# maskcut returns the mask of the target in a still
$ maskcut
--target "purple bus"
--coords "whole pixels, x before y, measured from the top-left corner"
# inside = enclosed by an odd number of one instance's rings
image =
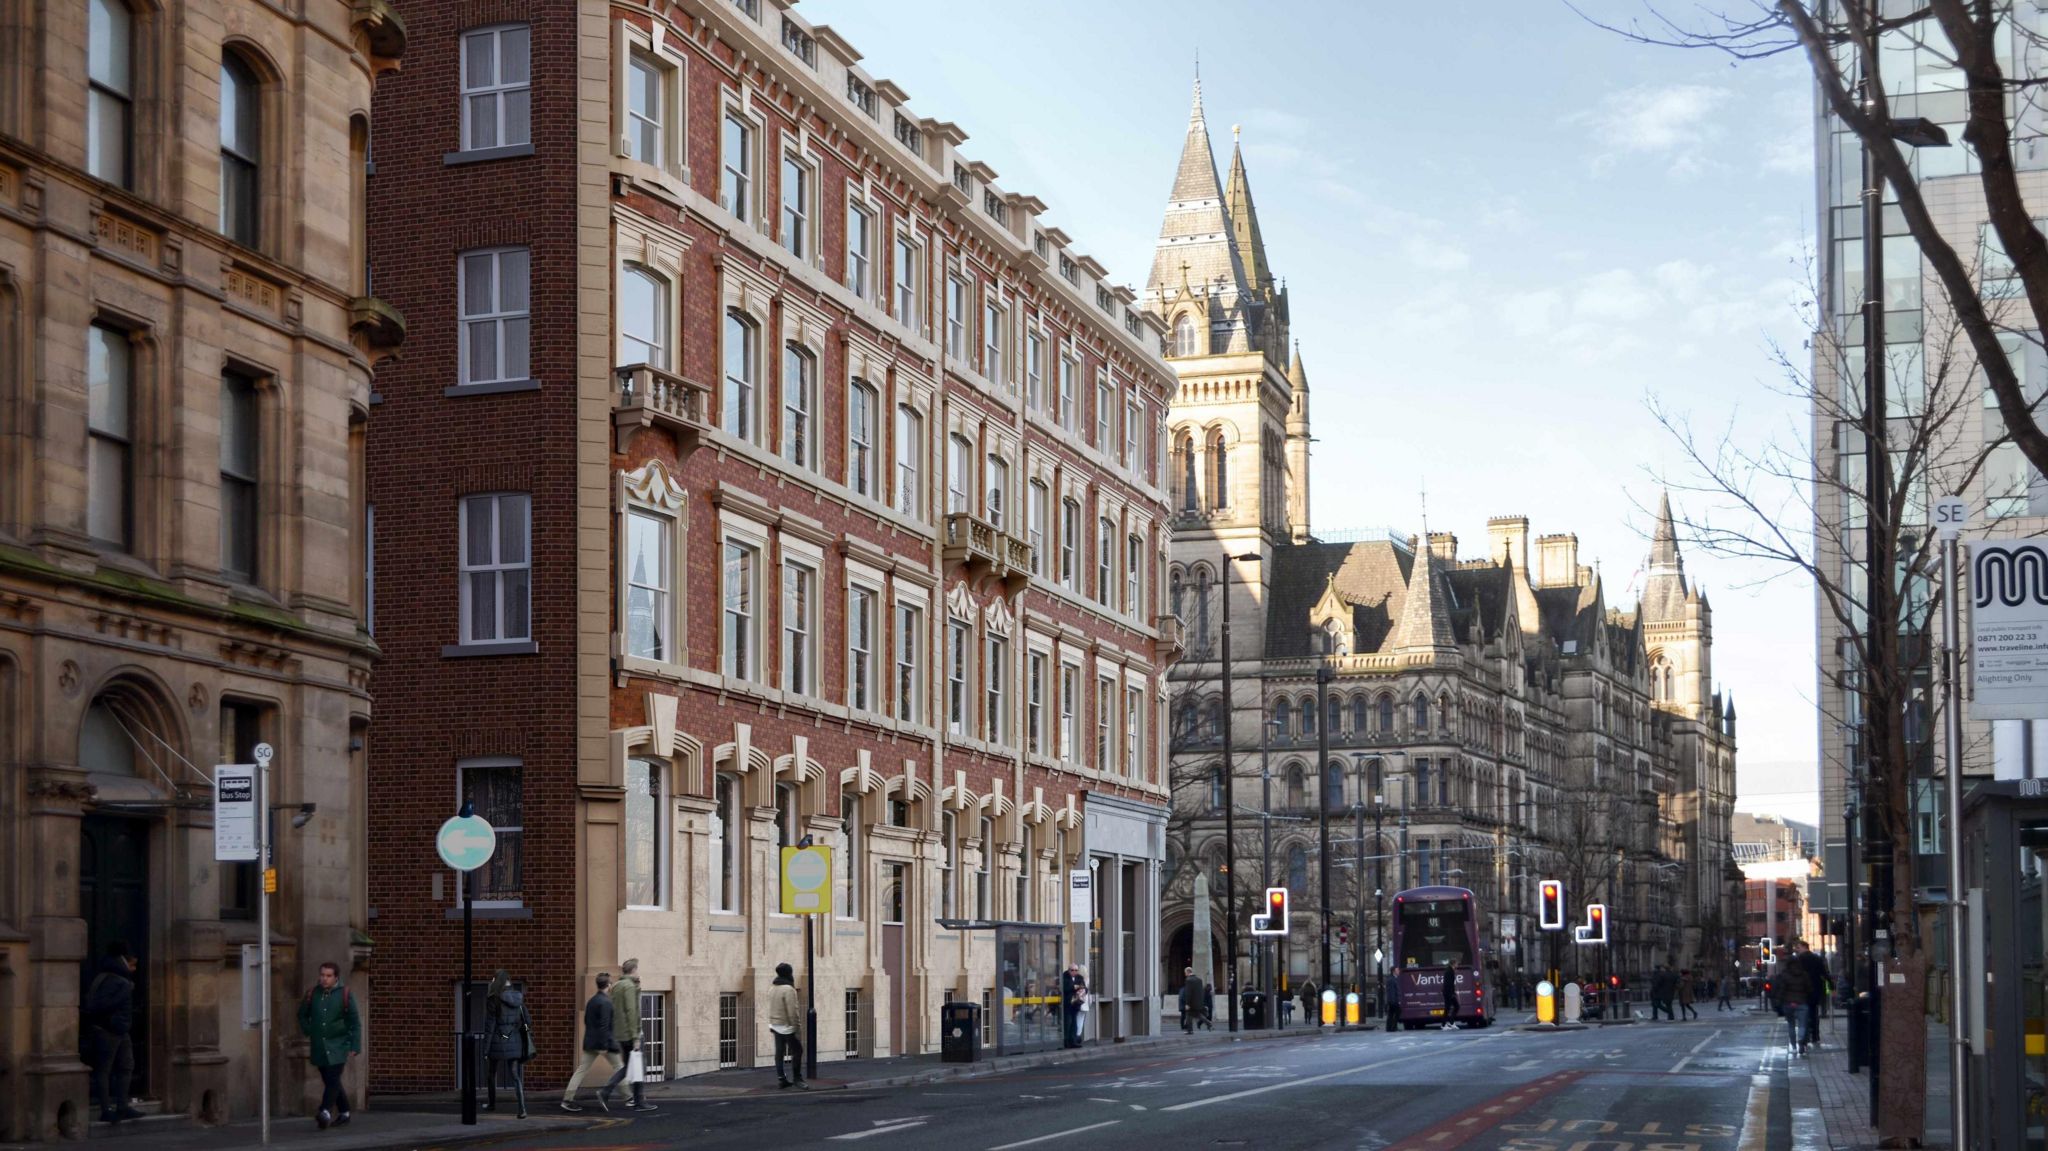
[[[1392,1021],[1409,1030],[1446,1023],[1446,998],[1443,985],[1447,967],[1455,973],[1457,1004],[1455,1020],[1470,1027],[1485,1027],[1490,1021],[1479,971],[1478,919],[1472,891],[1460,887],[1432,886],[1405,890],[1394,895],[1391,928],[1391,941],[1394,965],[1389,1012]]]

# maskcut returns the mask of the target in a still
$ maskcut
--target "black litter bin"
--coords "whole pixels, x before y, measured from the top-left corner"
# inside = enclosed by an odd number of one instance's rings
[[[943,1003],[941,1010],[942,1062],[975,1062],[981,1058],[981,1009],[979,1004],[963,1001]]]
[[[1267,995],[1257,991],[1248,991],[1241,994],[1242,1026],[1246,1029],[1264,1029],[1271,1026],[1266,1017]]]

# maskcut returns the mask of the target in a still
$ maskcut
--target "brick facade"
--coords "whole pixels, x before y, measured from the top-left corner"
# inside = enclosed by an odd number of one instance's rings
[[[502,965],[528,984],[540,1051],[530,1082],[558,1085],[571,1067],[589,976],[636,957],[666,1075],[770,1057],[755,998],[779,961],[803,967],[803,921],[775,914],[779,845],[807,833],[840,852],[835,914],[819,920],[816,986],[824,1059],[936,1049],[939,1002],[991,993],[998,980],[988,933],[939,928],[938,917],[1065,922],[1064,872],[1098,855],[1156,869],[1159,848],[1093,848],[1091,806],[1165,816],[1160,676],[1174,636],[1159,629],[1163,524],[1158,425],[1170,385],[1155,324],[1038,217],[1038,201],[994,188],[994,172],[956,156],[957,128],[910,114],[894,86],[865,75],[842,40],[766,2],[757,22],[740,6],[703,0],[661,17],[558,3],[405,5],[413,46],[406,71],[380,90],[372,223],[375,283],[413,322],[406,356],[379,373],[369,452],[376,525],[380,724],[371,762],[375,999],[385,1020],[371,1075],[383,1090],[446,1087],[460,940],[458,889],[431,854],[434,828],[456,808],[458,763],[516,764],[520,881],[497,874],[475,930],[479,977]],[[483,492],[530,495],[530,634],[488,649],[463,644],[460,501]],[[530,260],[526,379],[471,384],[481,352],[465,361],[457,263],[478,248],[523,248]],[[462,86],[494,110],[522,75],[501,24],[525,29],[531,149],[462,134]],[[1056,688],[1062,661],[1078,671],[1074,739],[1061,755],[1054,698],[1033,741],[1026,692],[1035,650]],[[1113,1036],[1157,1025],[1150,954],[1129,984],[1108,972]],[[1051,529],[1071,498],[1078,536],[1070,590],[1058,582],[1056,529],[1031,565],[1033,480]],[[971,636],[961,730],[949,731],[945,629],[958,616]],[[854,693],[850,586],[873,590],[866,704]],[[1120,947],[1156,948],[1156,909],[1138,898],[1102,924]],[[897,606],[918,607],[913,713],[899,711]],[[916,236],[915,305],[906,325],[890,309],[896,237]],[[728,113],[747,126],[747,195],[727,206]],[[850,409],[857,388],[872,388],[871,471],[854,466]],[[947,351],[949,275],[971,284],[962,357]],[[785,215],[784,155],[801,164],[803,244]],[[959,512],[949,511],[949,437],[970,443]],[[1113,685],[1108,763],[1096,756],[1097,680]],[[991,643],[1002,643],[1001,731],[988,732]],[[870,220],[866,278],[849,268],[854,205]],[[1052,393],[1069,356],[1078,410],[1063,425]],[[810,381],[801,454],[785,407]],[[1106,386],[1109,436],[1096,443],[1097,378]],[[995,361],[986,360],[988,303],[1001,309]],[[629,555],[629,521],[665,542]],[[1098,587],[1098,534],[1111,539],[1108,587]],[[1037,390],[1024,373],[1031,338],[1043,349]],[[484,33],[496,59],[458,63]],[[755,397],[744,424],[728,406],[743,389]],[[728,622],[745,577],[748,625]],[[916,435],[899,438],[899,407],[917,413]],[[744,668],[726,655],[737,634],[750,640]],[[848,898],[848,837],[860,862]],[[785,634],[807,603],[801,641]],[[730,560],[727,540],[758,550]]]

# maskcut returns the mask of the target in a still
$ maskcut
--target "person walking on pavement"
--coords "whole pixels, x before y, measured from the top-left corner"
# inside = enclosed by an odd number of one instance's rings
[[[124,941],[115,941],[107,945],[99,970],[83,996],[82,1013],[86,1028],[92,1067],[91,1090],[98,1103],[100,1121],[114,1123],[142,1117],[142,1113],[130,1106],[128,1092],[134,1067],[132,1037],[134,979],[136,963]]]
[[[1652,1015],[1653,1021],[1661,1015],[1666,1021],[1677,1021],[1673,1005],[1678,991],[1678,978],[1667,963],[1656,968],[1652,978]]]
[[[767,1006],[769,1027],[773,1035],[778,1088],[794,1087],[809,1090],[804,1078],[804,1052],[803,1037],[800,1031],[804,1021],[804,1011],[794,986],[793,969],[789,963],[777,964],[776,973],[769,990]],[[791,1069],[786,1073],[784,1069],[785,1053],[790,1057]]]
[[[1081,1047],[1087,998],[1087,987],[1085,973],[1078,963],[1071,963],[1061,977],[1061,1000],[1063,1031],[1063,1046],[1070,1048]]]
[[[524,1001],[523,990],[512,983],[506,970],[499,968],[489,986],[486,1005],[486,1056],[488,1067],[486,1110],[495,1110],[496,1094],[502,1068],[509,1068],[518,1105],[518,1118],[527,1118],[523,1071],[524,1063],[535,1054],[531,1033],[531,1018]]]
[[[1305,979],[1299,991],[1305,1019],[1311,1025],[1320,1027],[1322,1023],[1320,1008],[1319,990],[1312,979]]]
[[[1732,979],[1724,973],[1716,980],[1718,996],[1717,1011],[1729,1011],[1734,1010],[1730,997]]]
[[[1825,1001],[1829,981],[1826,962],[1813,952],[1809,944],[1803,940],[1795,940],[1796,961],[1807,975],[1808,987],[1804,1002],[1806,1017],[1806,1037],[1809,1048],[1819,1046],[1819,1022],[1821,1009]]]
[[[614,1012],[609,993],[610,975],[601,971],[595,978],[595,992],[585,1005],[582,1046],[578,1064],[566,1086],[560,1106],[565,1111],[580,1112],[584,1109],[574,1101],[584,1079],[598,1058],[603,1057],[611,1067],[623,1069],[626,1063],[617,1053]],[[604,1091],[597,1093],[600,1106],[609,1111],[608,1099]]]
[[[633,1057],[640,1034],[640,986],[637,979],[637,959],[628,958],[621,965],[621,978],[612,985],[610,994],[614,1024],[614,1035],[621,1060],[619,1067],[599,1093],[600,1103],[609,1111],[609,1098],[619,1085],[630,1077],[631,1101],[628,1111],[645,1112],[656,1110],[655,1105],[644,1102],[644,1074],[632,1075],[634,1061]]]
[[[1787,1019],[1792,1045],[1798,1055],[1806,1055],[1810,1037],[1807,1033],[1807,1000],[1809,993],[1809,974],[1795,955],[1787,955],[1779,964],[1773,987],[1779,1012]]]
[[[1202,980],[1196,975],[1193,966],[1188,966],[1184,972],[1184,981],[1179,993],[1178,1002],[1181,1026],[1184,1033],[1190,1033],[1194,1030],[1196,1022],[1201,1010],[1204,987]]]
[[[1443,968],[1442,985],[1444,1004],[1444,1030],[1455,1030],[1461,1028],[1457,1018],[1459,1013],[1458,976],[1456,966],[1447,963]]]
[[[323,1095],[315,1118],[318,1128],[347,1125],[351,1120],[351,1108],[342,1082],[349,1057],[361,1051],[361,1023],[348,988],[341,984],[338,967],[334,962],[324,962],[319,967],[318,984],[306,993],[299,1010],[299,1028],[308,1041],[308,1057],[323,1081]]]
[[[1679,972],[1678,993],[1677,997],[1682,1019],[1698,1019],[1698,1013],[1695,1006],[1696,986],[1692,972],[1688,969]]]

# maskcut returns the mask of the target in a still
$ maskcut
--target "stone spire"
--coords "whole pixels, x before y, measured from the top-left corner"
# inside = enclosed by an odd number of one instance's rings
[[[1185,140],[1160,231],[1146,293],[1156,299],[1178,291],[1184,281],[1199,288],[1223,280],[1222,293],[1227,296],[1245,293],[1248,282],[1237,252],[1204,116],[1200,82],[1197,76]]]
[[[1298,543],[1310,539],[1310,451],[1312,443],[1308,385],[1297,342],[1287,374],[1290,394],[1290,404],[1285,424],[1284,455],[1285,469],[1285,512],[1291,539]]]
[[[1643,617],[1649,621],[1682,619],[1689,591],[1678,546],[1674,519],[1667,490],[1661,496],[1641,605]]]
[[[1263,244],[1255,207],[1245,170],[1241,149],[1237,141],[1240,128],[1233,126],[1233,155],[1224,196],[1226,209],[1232,228],[1233,247],[1250,286],[1257,288],[1266,286],[1273,278]]]
[[[1441,586],[1432,550],[1425,539],[1417,550],[1401,615],[1394,629],[1391,647],[1396,653],[1430,653],[1453,655],[1456,649],[1449,613],[1450,600],[1447,589]]]

